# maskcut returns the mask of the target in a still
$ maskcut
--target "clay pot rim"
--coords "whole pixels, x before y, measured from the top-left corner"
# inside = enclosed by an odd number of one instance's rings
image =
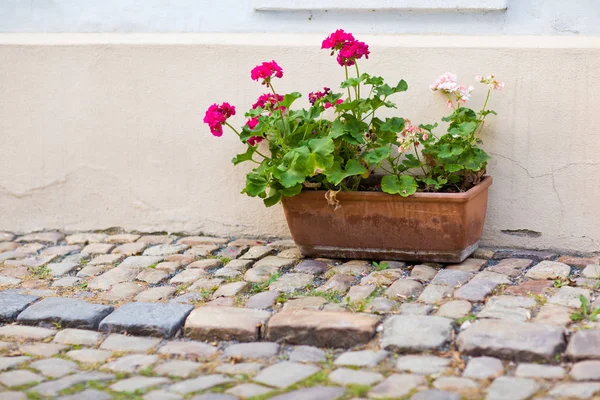
[[[380,201],[429,202],[429,201],[436,202],[442,201],[447,202],[466,202],[486,190],[491,186],[493,179],[491,176],[484,176],[481,182],[467,191],[460,193],[418,192],[411,196],[407,197],[403,197],[399,195],[394,195],[381,192],[364,191],[354,192],[339,192],[336,197],[340,201],[371,201],[375,202]],[[324,190],[317,190],[313,191],[304,191],[293,197],[283,197],[283,202],[293,201],[293,199],[298,197],[307,200],[322,200],[327,192]]]

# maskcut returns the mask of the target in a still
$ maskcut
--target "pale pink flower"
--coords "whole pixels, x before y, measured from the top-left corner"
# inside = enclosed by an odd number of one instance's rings
[[[497,80],[494,74],[490,74],[492,75],[485,76],[479,75],[474,78],[480,83],[487,85],[490,89],[495,90],[500,90],[504,89],[505,85],[504,82],[501,82]]]
[[[464,104],[470,99],[471,93],[474,89],[473,85],[468,87],[468,88],[462,85],[459,85],[459,86],[455,92],[457,99],[461,104]]]
[[[403,131],[399,133],[397,138],[398,142],[398,152],[403,153],[410,150],[413,145],[418,145],[418,135],[422,134],[425,140],[425,131],[418,126],[412,124],[410,120],[405,120],[405,127]]]
[[[451,93],[456,91],[459,85],[457,83],[457,76],[447,71],[446,73],[439,77],[434,84],[430,86],[430,90],[435,91],[442,91],[447,93]]]

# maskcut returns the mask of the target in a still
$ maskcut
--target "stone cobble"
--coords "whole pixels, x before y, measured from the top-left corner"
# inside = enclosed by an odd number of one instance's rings
[[[600,258],[539,251],[482,248],[461,264],[407,263],[391,260],[355,260],[303,259],[293,242],[120,232],[39,232],[21,235],[0,231],[0,343],[0,399],[249,399],[353,399],[357,398],[446,399],[550,399],[591,398],[600,392],[600,323],[595,321],[596,307],[600,305]]]

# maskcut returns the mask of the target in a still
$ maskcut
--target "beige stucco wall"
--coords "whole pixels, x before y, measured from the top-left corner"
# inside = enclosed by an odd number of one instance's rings
[[[0,229],[19,231],[56,228],[76,230],[122,227],[127,229],[202,232],[206,234],[288,236],[288,231],[280,207],[265,209],[260,200],[239,195],[244,179],[244,167],[233,168],[229,159],[243,148],[233,133],[214,139],[202,123],[204,109],[213,102],[230,101],[242,112],[264,89],[249,79],[249,70],[260,61],[276,59],[285,70],[285,79],[276,82],[277,91],[312,91],[325,85],[335,87],[342,78],[342,71],[326,51],[319,50],[322,35],[200,34],[122,35],[98,34],[0,34]],[[494,245],[600,251],[600,79],[600,37],[559,37],[360,36],[371,45],[372,58],[360,67],[394,82],[403,77],[409,84],[409,91],[396,97],[399,115],[427,123],[447,113],[442,99],[428,91],[429,84],[442,72],[452,71],[469,84],[476,74],[493,72],[506,81],[507,89],[492,99],[491,106],[499,112],[484,133],[485,147],[493,156],[488,169],[495,179],[491,192],[484,242]],[[501,231],[524,229],[541,233],[537,238],[512,236]],[[482,100],[483,89],[473,95],[476,105]],[[241,114],[234,121],[242,124]]]

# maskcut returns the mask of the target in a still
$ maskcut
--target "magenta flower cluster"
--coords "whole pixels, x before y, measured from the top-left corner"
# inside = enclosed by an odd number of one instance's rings
[[[309,93],[308,98],[310,104],[314,106],[317,101],[325,96],[330,93],[331,89],[327,87],[324,87],[322,91],[313,92]]]
[[[226,120],[230,117],[235,115],[235,107],[224,101],[220,106],[218,104],[214,104],[209,107],[205,114],[204,120],[203,121],[209,125],[210,130],[213,135],[218,137],[222,136],[223,132],[222,126],[226,123]]]
[[[251,79],[257,81],[260,79],[263,79],[261,83],[268,86],[270,85],[270,81],[273,76],[279,78],[283,78],[283,70],[274,60],[270,62],[263,62],[262,64],[258,65],[251,70]]]
[[[337,53],[337,61],[342,66],[353,66],[359,58],[369,58],[369,46],[363,42],[356,40],[352,34],[339,29],[326,38],[322,43],[322,49],[331,49],[331,55]],[[262,108],[271,115],[273,111],[285,112],[285,107],[279,104],[284,100],[284,96],[275,93],[271,83],[272,78],[283,78],[283,70],[275,60],[263,62],[255,67],[250,72],[251,80],[260,81],[264,85],[271,88],[274,92],[261,95],[253,105],[252,109]],[[209,127],[212,134],[218,137],[222,136],[223,132],[222,126],[226,124],[227,119],[235,115],[235,107],[224,101],[221,105],[215,104],[211,105],[205,114],[204,121]],[[324,87],[323,91],[313,92],[308,95],[310,104],[314,106],[317,101],[325,97],[331,92],[330,88]],[[246,122],[246,127],[254,132],[259,123],[258,117],[251,117]],[[264,140],[264,136],[252,136],[245,141],[253,147]],[[326,102],[323,106],[327,109],[344,102],[341,98],[333,102]]]
[[[270,111],[278,109],[281,110],[285,109],[285,107],[276,107],[284,98],[282,95],[270,93],[260,95],[256,102],[252,105],[252,109],[262,108]]]
[[[338,51],[337,58],[337,62],[342,66],[350,66],[354,65],[356,61],[364,56],[367,60],[370,53],[368,45],[366,43],[356,40],[353,35],[342,30],[338,29],[324,40],[322,43],[322,49],[331,49],[331,55],[334,55],[336,51]]]

